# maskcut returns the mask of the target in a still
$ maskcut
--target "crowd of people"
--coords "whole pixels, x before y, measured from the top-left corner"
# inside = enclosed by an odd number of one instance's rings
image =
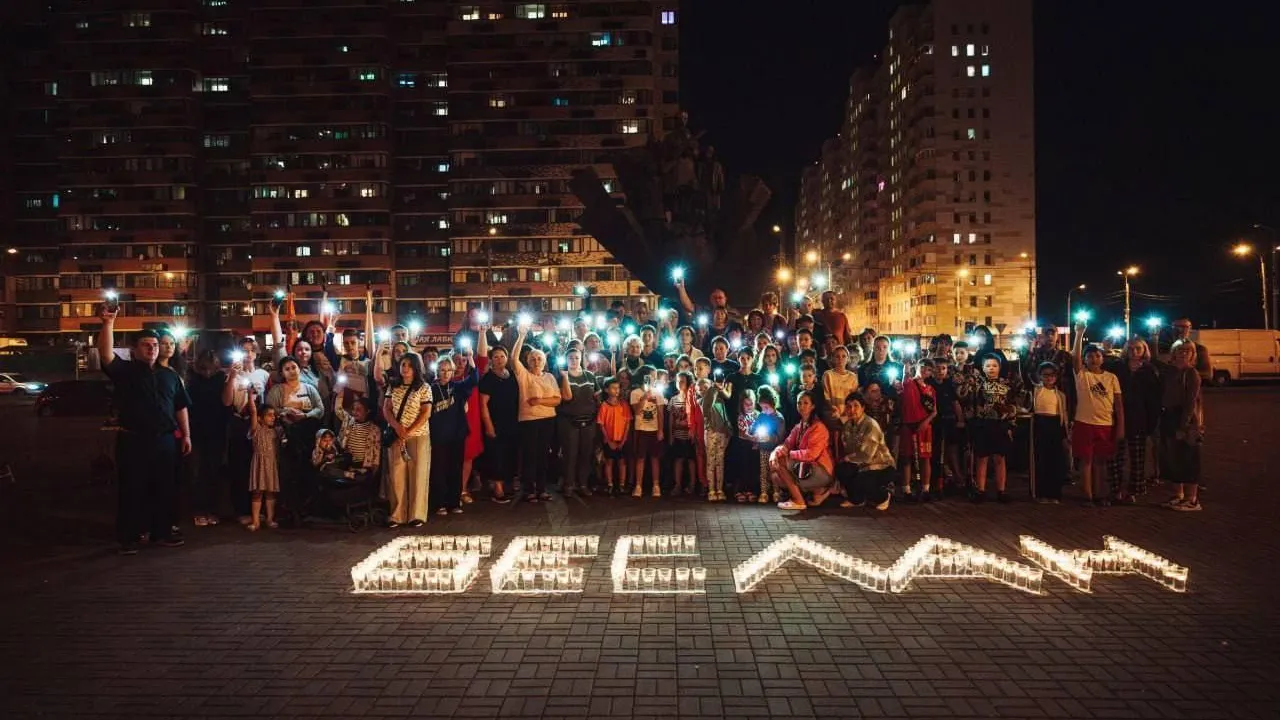
[[[699,307],[678,283],[678,303],[651,311],[645,302],[559,318],[522,312],[496,326],[482,309],[473,309],[448,348],[427,347],[400,324],[379,333],[341,329],[333,315],[284,328],[278,303],[271,304],[273,353],[264,354],[255,336],[240,337],[231,351],[203,346],[188,366],[181,341],[168,332],[140,332],[128,361],[112,352],[114,312],[104,305],[98,349],[104,372],[113,380],[120,427],[117,454],[120,477],[119,542],[127,554],[144,542],[180,546],[177,494],[185,476],[194,526],[218,525],[224,495],[241,524],[252,531],[279,526],[278,504],[297,509],[300,490],[317,478],[371,487],[386,501],[389,527],[424,525],[431,515],[458,514],[480,497],[496,503],[552,501],[553,485],[562,496],[688,497],[713,502],[772,504],[787,512],[826,504],[887,510],[892,501],[922,503],[960,496],[1007,501],[1010,459],[1025,458],[1035,501],[1056,504],[1077,472],[1084,504],[1133,503],[1149,489],[1148,450],[1155,450],[1159,476],[1176,488],[1170,508],[1199,511],[1199,449],[1204,432],[1197,361],[1207,366],[1205,351],[1189,339],[1190,322],[1179,320],[1169,360],[1159,361],[1143,338],[1132,336],[1120,351],[1084,343],[1086,328],[1079,324],[1066,344],[1053,328],[1023,336],[1018,351],[1001,350],[985,325],[961,339],[939,334],[924,344],[851,329],[832,292],[822,293],[819,309],[803,297],[783,314],[777,296],[767,292],[747,313],[735,312],[720,289]]]

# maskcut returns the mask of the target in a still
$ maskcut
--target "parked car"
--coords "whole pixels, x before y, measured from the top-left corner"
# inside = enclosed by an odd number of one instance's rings
[[[36,395],[48,387],[47,383],[32,380],[18,373],[0,373],[0,394],[10,394],[19,396],[31,394]]]
[[[111,412],[112,391],[110,383],[105,380],[76,380],[51,383],[37,398],[35,406],[37,414],[42,417],[57,416],[109,416]]]
[[[1193,338],[1204,346],[1209,354],[1212,366],[1211,380],[1214,385],[1226,385],[1237,380],[1271,380],[1280,379],[1280,331],[1253,329],[1238,330],[1230,329],[1203,329],[1193,333]]]

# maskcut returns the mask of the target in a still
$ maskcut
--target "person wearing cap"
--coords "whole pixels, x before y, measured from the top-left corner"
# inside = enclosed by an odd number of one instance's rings
[[[153,544],[169,547],[181,546],[184,542],[173,533],[176,484],[175,471],[178,454],[187,455],[192,451],[188,413],[190,401],[180,376],[170,368],[159,365],[159,336],[148,329],[136,337],[131,361],[115,356],[113,334],[116,311],[104,304],[98,313],[102,323],[97,348],[102,370],[114,384],[113,403],[121,430],[117,436],[116,449],[118,500],[116,531],[121,554],[136,555],[141,537],[148,533]]]

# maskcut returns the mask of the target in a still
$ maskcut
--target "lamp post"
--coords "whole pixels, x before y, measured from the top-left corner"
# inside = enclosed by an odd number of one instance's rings
[[[1073,326],[1074,321],[1071,309],[1072,307],[1072,295],[1076,290],[1083,291],[1088,287],[1084,284],[1080,284],[1077,286],[1069,289],[1067,296],[1067,305],[1066,324],[1068,328],[1068,346],[1070,346],[1071,334],[1070,328]]]
[[[1267,276],[1265,257],[1264,252],[1258,252],[1259,266],[1261,285],[1262,308],[1264,319],[1264,329],[1271,330],[1270,311],[1268,303]],[[1232,252],[1239,257],[1246,257],[1254,252],[1254,247],[1246,243],[1239,243],[1233,248]]]
[[[493,299],[494,291],[493,268],[493,248],[492,250],[493,238],[497,235],[498,229],[492,226],[487,230],[490,237],[490,241],[486,243],[487,282],[488,292],[488,306],[492,312],[494,303]]]
[[[1271,328],[1280,329],[1280,267],[1277,263],[1280,258],[1280,235],[1274,227],[1256,222],[1252,227],[1256,230],[1264,230],[1270,233],[1272,250],[1271,307],[1272,315]]]
[[[1131,305],[1130,278],[1139,274],[1140,270],[1137,266],[1131,266],[1123,270],[1117,271],[1117,275],[1119,275],[1123,278],[1124,286],[1124,321],[1125,335],[1126,339],[1131,337]]]
[[[1019,255],[1020,259],[1027,261],[1028,275],[1028,317],[1033,324],[1035,324],[1036,315],[1035,298],[1035,265],[1028,252],[1021,252]]]
[[[776,272],[776,277],[778,285],[778,306],[780,310],[785,309],[783,314],[787,321],[791,322],[791,315],[790,306],[786,300],[784,289],[793,277],[792,272],[787,266],[780,266]]]
[[[963,279],[968,277],[970,273],[967,268],[962,268],[956,271],[955,297],[956,327],[958,337],[963,328],[961,313],[961,286]]]

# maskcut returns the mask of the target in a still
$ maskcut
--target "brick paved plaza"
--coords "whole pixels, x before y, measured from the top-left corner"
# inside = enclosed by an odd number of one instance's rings
[[[1204,513],[1181,514],[1149,507],[1098,509],[949,502],[877,513],[821,511],[786,517],[767,507],[601,498],[533,506],[474,505],[467,515],[431,522],[424,532],[494,535],[495,556],[517,534],[600,534],[602,552],[586,566],[586,592],[554,599],[491,594],[487,571],[465,595],[433,598],[385,598],[351,595],[349,568],[394,533],[311,530],[248,533],[235,526],[187,530],[188,546],[117,558],[110,547],[109,490],[75,475],[67,446],[95,444],[93,431],[33,422],[27,409],[2,408],[9,431],[2,451],[19,459],[19,484],[4,490],[6,578],[2,592],[0,718],[289,717],[719,718],[723,717],[1116,718],[1280,718],[1280,639],[1275,512],[1279,390],[1262,388],[1210,393]],[[886,565],[927,532],[1016,558],[1018,534],[1031,533],[1062,548],[1100,548],[1103,534],[1116,535],[1190,567],[1190,592],[1179,595],[1139,577],[1097,577],[1093,594],[1082,594],[1049,577],[1039,598],[984,581],[922,580],[902,595],[874,595],[800,565],[789,565],[747,595],[735,594],[730,567],[789,532]],[[616,536],[637,532],[697,534],[709,580],[706,596],[675,599],[612,595],[607,567]],[[44,473],[23,469],[33,453],[58,453]]]

